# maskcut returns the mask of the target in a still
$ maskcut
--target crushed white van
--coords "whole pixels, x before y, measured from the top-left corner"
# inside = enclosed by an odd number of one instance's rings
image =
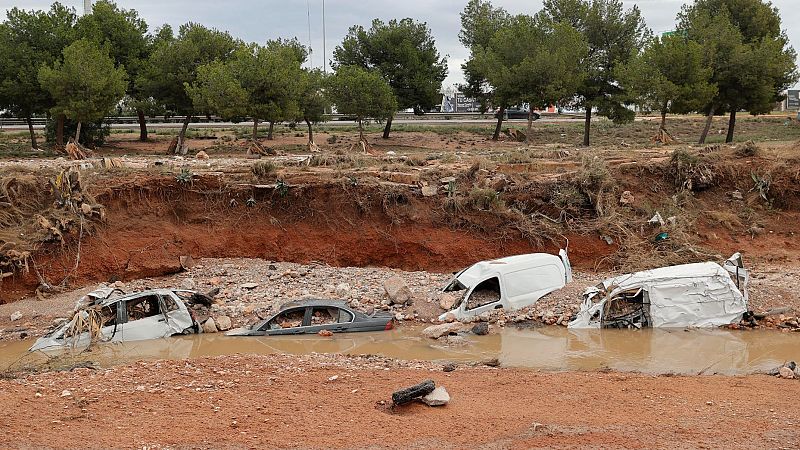
[[[463,294],[452,310],[439,316],[439,320],[445,320],[449,313],[453,315],[459,320],[470,318],[495,309],[514,310],[535,304],[542,297],[554,291],[559,290],[572,280],[572,271],[566,250],[561,250],[558,255],[540,253],[519,255],[488,261],[479,262],[457,273],[443,290],[445,292],[457,292]]]
[[[738,322],[747,311],[749,274],[743,266],[741,256],[737,252],[722,265],[712,262],[689,264],[666,267],[629,274],[607,279],[597,286],[587,289],[581,309],[576,318],[568,324],[568,328],[621,328],[632,329],[658,327],[663,328],[716,327]]]

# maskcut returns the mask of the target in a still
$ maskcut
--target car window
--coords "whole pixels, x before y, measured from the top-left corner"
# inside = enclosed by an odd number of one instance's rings
[[[496,276],[479,283],[472,292],[467,300],[467,310],[471,310],[494,303],[498,302],[501,297],[499,280]]]
[[[303,321],[305,314],[305,308],[295,308],[280,313],[268,323],[266,329],[272,330],[301,327],[303,325]]]
[[[354,317],[352,313],[344,309],[339,309],[339,318],[338,322],[341,323],[349,323],[353,321]]]
[[[167,295],[163,297],[164,302],[164,306],[166,310],[166,312],[170,312],[175,311],[179,309],[179,307],[177,303],[170,295]]]
[[[158,315],[160,312],[158,296],[154,295],[148,295],[129,300],[126,303],[126,309],[128,322],[139,320]]]
[[[311,320],[311,326],[320,325],[326,325],[331,324],[338,323],[339,319],[339,308],[333,307],[315,307],[312,309]]]

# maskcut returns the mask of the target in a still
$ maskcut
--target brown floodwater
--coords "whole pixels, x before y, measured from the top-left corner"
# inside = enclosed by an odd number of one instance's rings
[[[463,345],[449,345],[420,336],[421,327],[409,326],[383,332],[340,334],[330,338],[315,336],[229,337],[218,334],[209,334],[116,344],[100,345],[77,356],[70,354],[58,361],[90,361],[102,367],[128,363],[139,360],[192,358],[236,354],[290,354],[331,353],[357,355],[377,355],[406,360],[473,362],[497,358],[504,367],[520,367],[551,371],[573,371],[607,369],[658,374],[743,374],[768,371],[790,360],[800,360],[800,333],[785,333],[773,331],[687,330],[568,330],[562,327],[520,328],[508,327],[495,334],[487,336],[464,335]],[[39,364],[48,359],[42,352],[28,353],[33,340],[0,342],[0,371]]]

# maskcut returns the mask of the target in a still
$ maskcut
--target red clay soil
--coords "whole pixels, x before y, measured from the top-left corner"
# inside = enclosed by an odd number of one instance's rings
[[[313,359],[302,361],[290,356],[231,356],[190,361],[150,362],[96,372],[88,369],[30,376],[20,380],[0,380],[0,445],[4,448],[375,448],[633,448],[796,448],[800,440],[800,417],[795,400],[800,394],[800,382],[764,376],[728,377],[717,376],[673,377],[612,373],[545,373],[516,369],[460,368],[448,374],[439,369],[383,368],[377,363],[368,368],[338,367]],[[447,388],[453,400],[447,407],[433,408],[418,404],[392,409],[387,405],[393,390],[431,378]]]
[[[427,200],[408,192],[383,191],[374,187],[348,191],[337,184],[294,189],[283,198],[273,190],[224,190],[210,182],[189,188],[143,183],[134,188],[128,186],[107,190],[96,197],[107,209],[107,220],[81,242],[79,267],[73,274],[77,253],[77,242],[43,249],[36,255],[36,268],[54,285],[69,275],[71,285],[166,275],[181,270],[178,257],[189,254],[195,258],[248,257],[303,263],[317,261],[337,266],[385,266],[408,270],[453,271],[480,260],[535,251],[557,251],[557,244],[549,242],[537,244],[524,237],[503,219],[490,212],[474,212],[457,219],[448,219],[439,199]],[[616,250],[593,237],[571,236],[571,258],[576,267],[594,267],[594,261]],[[34,272],[4,281],[0,298],[8,302],[30,295],[39,283]],[[246,203],[251,195],[256,205],[248,208]]]

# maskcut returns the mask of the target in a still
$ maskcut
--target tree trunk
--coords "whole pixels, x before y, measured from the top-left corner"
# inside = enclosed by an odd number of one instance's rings
[[[660,130],[662,130],[666,131],[666,118],[667,112],[666,108],[663,108],[661,114],[661,119]]]
[[[307,125],[308,129],[308,143],[313,145],[314,141],[313,134],[313,130],[311,122],[306,118],[305,121]]]
[[[528,119],[527,125],[526,138],[525,142],[526,144],[530,144],[531,140],[532,129],[533,117],[533,112],[532,108],[529,108],[528,116],[527,121]]]
[[[590,145],[590,133],[591,127],[592,109],[591,105],[587,104],[586,107],[585,120],[585,124],[583,144],[584,146],[589,147]]]
[[[359,136],[359,141],[361,142],[365,141],[363,130],[363,123],[362,119],[359,118],[358,122]]]
[[[269,125],[267,140],[273,140],[274,122],[270,120]]]
[[[180,132],[178,138],[177,146],[174,153],[186,154],[184,152],[184,145],[186,132],[188,128],[189,124],[191,120],[191,115],[186,115]]]
[[[62,113],[57,116],[56,133],[56,145],[60,147],[64,147],[64,127],[65,117]]]
[[[506,106],[501,106],[498,112],[498,119],[494,133],[492,139],[493,141],[497,141],[499,138],[506,109]]]
[[[736,121],[736,112],[735,108],[731,111],[730,115],[728,129],[726,139],[726,143],[732,143],[734,139],[734,133]]]
[[[139,140],[143,142],[147,141],[148,137],[148,133],[146,120],[144,112],[140,109],[137,109],[137,113],[140,130],[140,136]]]
[[[388,117],[383,133],[383,139],[388,139],[390,134],[393,119],[393,115],[392,115]]]
[[[254,118],[253,123],[253,127],[252,138],[253,142],[257,142],[258,138],[258,126],[259,122],[258,119]]]
[[[31,141],[31,145],[32,149],[36,149],[40,148],[38,146],[36,137],[35,132],[33,126],[32,118],[29,116],[27,118],[26,117],[29,130]]]
[[[78,121],[77,126],[75,138],[75,143],[78,144],[80,143],[80,135],[81,131],[82,123],[81,121]]]
[[[712,107],[708,114],[705,126],[698,143],[701,144],[705,144],[705,142],[711,127],[716,107]]]

